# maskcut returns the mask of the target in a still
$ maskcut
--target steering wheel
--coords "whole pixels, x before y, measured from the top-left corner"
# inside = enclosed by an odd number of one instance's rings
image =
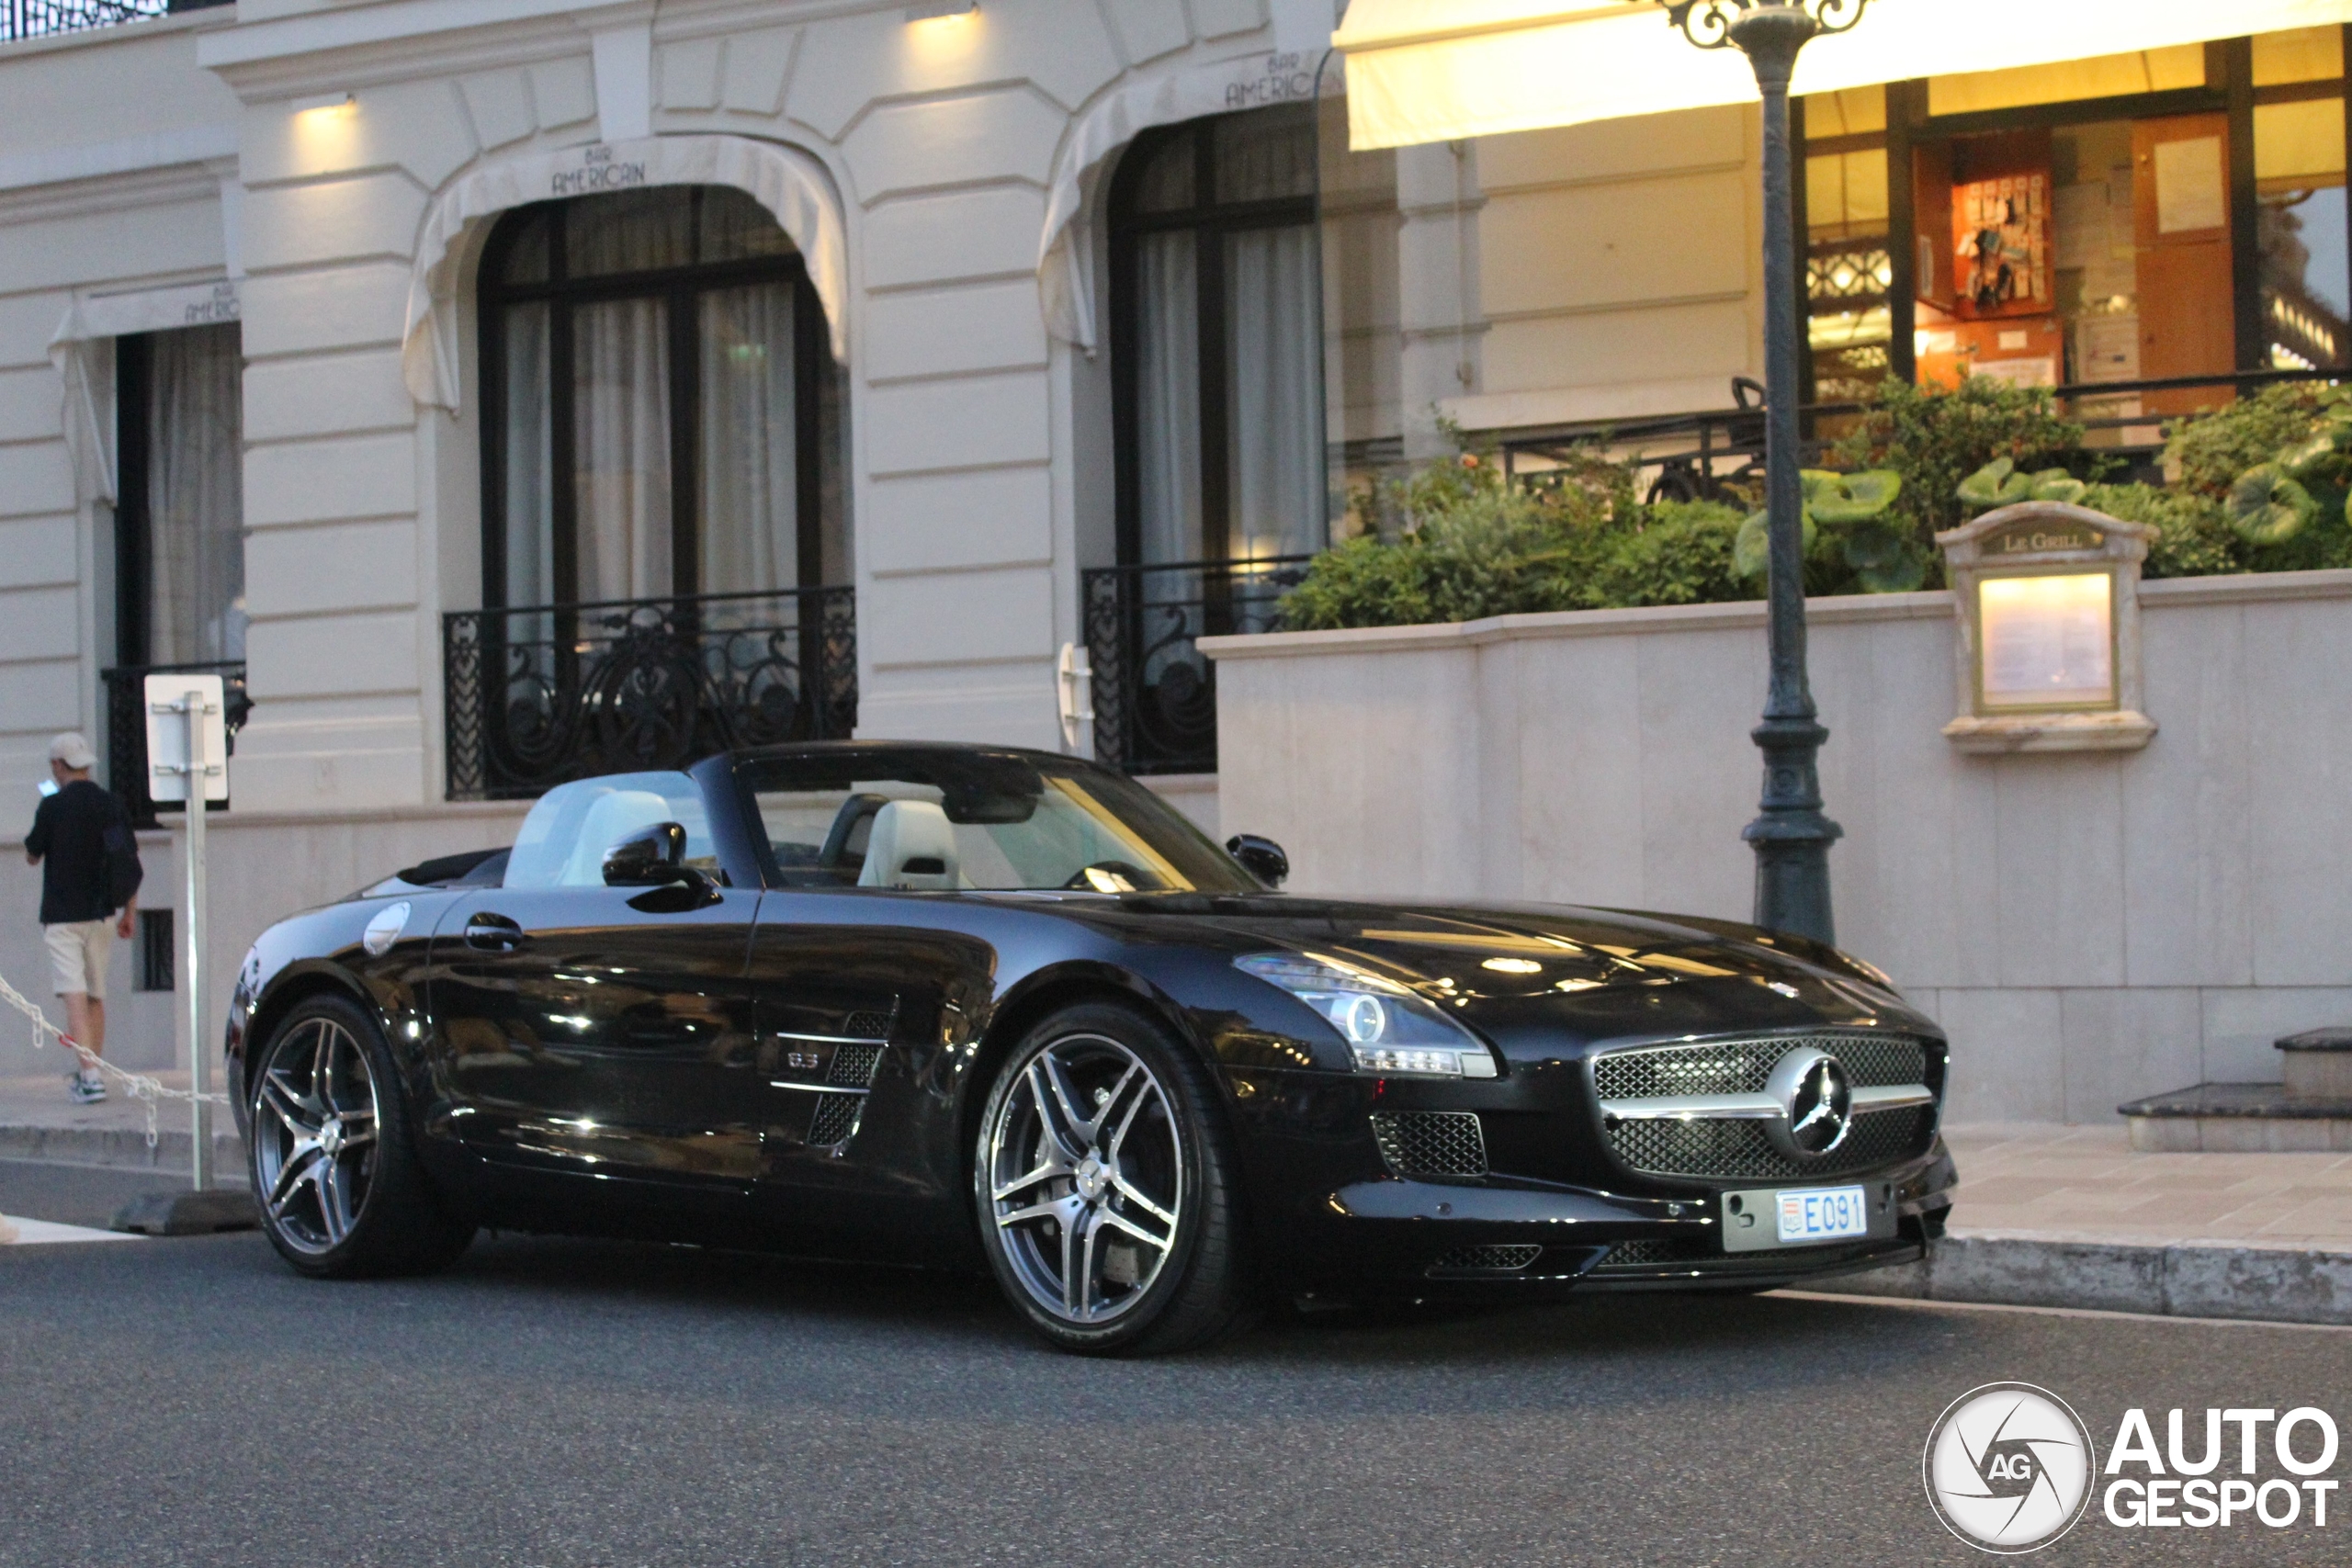
[[[1149,891],[1160,886],[1159,879],[1134,863],[1124,860],[1109,859],[1092,863],[1080,870],[1062,885],[1064,889],[1102,892]]]

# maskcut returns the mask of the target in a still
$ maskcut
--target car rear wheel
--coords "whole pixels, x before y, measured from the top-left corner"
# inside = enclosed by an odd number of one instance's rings
[[[1154,1024],[1123,1007],[1090,1003],[1057,1013],[1030,1033],[1005,1060],[982,1116],[975,1160],[975,1195],[985,1249],[1005,1295],[1040,1334],[1061,1349],[1097,1354],[1168,1352],[1203,1344],[1236,1325],[1243,1308],[1234,1184],[1237,1164],[1205,1069]]]
[[[266,1232],[283,1258],[300,1273],[324,1278],[425,1272],[447,1266],[469,1243],[475,1227],[447,1213],[432,1190],[411,1146],[406,1112],[381,1032],[358,1007],[342,997],[321,997],[302,1003],[278,1025],[262,1053],[246,1103],[250,1172]]]

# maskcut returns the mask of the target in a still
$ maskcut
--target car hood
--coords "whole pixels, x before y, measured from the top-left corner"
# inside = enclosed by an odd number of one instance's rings
[[[1123,910],[1217,931],[1221,946],[1284,948],[1357,963],[1410,986],[1498,1038],[1533,1030],[1558,1041],[1561,1031],[1591,1039],[1838,1025],[1937,1032],[1932,1022],[1906,1005],[1883,976],[1829,946],[1736,922],[1598,908],[1524,904],[1442,904],[1400,900],[1332,900],[1281,895],[1208,897],[1149,894],[1120,899]]]

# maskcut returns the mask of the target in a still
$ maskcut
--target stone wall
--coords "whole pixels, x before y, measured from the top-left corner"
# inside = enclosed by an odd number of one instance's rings
[[[1955,618],[1945,592],[1815,601],[1810,606],[1813,688],[1831,737],[1821,757],[1827,811],[1847,831],[1830,855],[1840,943],[1884,967],[1954,1038],[1956,1120],[2102,1121],[2121,1100],[2205,1080],[2277,1079],[2276,1035],[2352,1018],[2352,704],[2337,669],[2352,637],[2352,571],[2149,582],[2143,588],[2146,711],[2161,728],[2145,751],[1982,758],[1958,754],[1939,731],[1952,716]],[[1753,604],[1516,616],[1459,626],[1217,638],[1221,828],[1272,835],[1290,851],[1295,890],[1567,902],[1748,918],[1753,861],[1738,832],[1756,813],[1759,762],[1747,736],[1763,703],[1763,607]]]

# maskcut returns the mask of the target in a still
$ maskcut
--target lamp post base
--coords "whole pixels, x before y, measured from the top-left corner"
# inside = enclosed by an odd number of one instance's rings
[[[1766,760],[1760,815],[1742,831],[1757,859],[1755,919],[1758,925],[1829,943],[1835,942],[1828,862],[1828,847],[1842,835],[1842,828],[1823,814],[1815,759],[1828,731],[1808,712],[1798,716],[1769,716],[1750,733]]]

